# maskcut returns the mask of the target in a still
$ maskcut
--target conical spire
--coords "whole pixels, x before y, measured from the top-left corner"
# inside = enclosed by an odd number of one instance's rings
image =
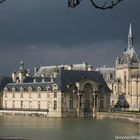
[[[131,23],[130,21],[129,32],[128,37],[132,37],[133,36],[132,33],[132,28]]]
[[[132,26],[130,21],[129,31],[128,36],[128,49],[131,49],[133,46],[133,39]]]

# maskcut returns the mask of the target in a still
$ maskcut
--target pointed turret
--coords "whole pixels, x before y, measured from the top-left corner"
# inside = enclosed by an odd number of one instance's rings
[[[120,64],[126,64],[130,65],[137,64],[139,65],[140,64],[140,60],[138,56],[135,51],[134,47],[133,46],[133,40],[132,25],[130,21],[129,31],[128,36],[128,47],[126,51],[125,51],[123,56],[120,61]]]
[[[131,23],[130,21],[129,31],[128,36],[128,49],[131,49],[133,46],[133,36]]]

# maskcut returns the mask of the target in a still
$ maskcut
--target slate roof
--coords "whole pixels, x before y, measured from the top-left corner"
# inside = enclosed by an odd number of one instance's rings
[[[24,91],[28,91],[28,88],[31,87],[33,91],[36,91],[38,87],[40,87],[42,91],[51,90],[52,88],[52,84],[55,84],[51,82],[43,82],[45,83],[41,82],[36,82],[38,83],[21,83],[23,84],[11,83],[7,84],[7,86],[5,87],[9,88],[7,89],[11,91],[13,87],[14,89],[15,87],[16,91],[20,91],[21,86],[24,90]]]
[[[72,84],[70,83],[78,82],[84,80],[91,80],[99,84],[100,88],[100,90],[104,90],[104,92],[109,93],[110,91],[110,90],[107,85],[101,73],[100,73],[96,71],[77,71],[71,70],[73,71],[68,70],[64,70],[62,67],[61,72],[61,90],[65,91],[66,89],[67,91],[67,85]]]
[[[100,88],[100,91],[105,93],[109,93],[110,91],[110,90],[107,85],[103,78],[102,74],[96,71],[86,71],[68,70],[64,70],[64,68],[62,67],[59,72],[59,75],[51,81],[51,78],[43,77],[27,77],[27,79],[25,79],[24,83],[20,84],[21,83],[8,83],[6,87],[10,90],[14,87],[17,91],[20,90],[20,87],[23,87],[25,91],[28,90],[29,87],[33,87],[31,88],[36,91],[37,87],[41,87],[41,89],[46,91],[47,86],[48,87],[51,89],[53,84],[57,84],[60,90],[65,92],[65,91],[69,90],[67,89],[67,85],[84,80],[91,80],[99,84]],[[45,81],[46,82],[41,82],[42,80],[43,78]],[[36,78],[36,82],[33,82],[35,78]]]
[[[132,48],[128,48],[126,52],[124,54],[120,61],[120,64],[140,64],[140,60],[133,47]]]
[[[0,77],[0,91],[4,90],[3,89],[7,84],[12,82],[12,78],[10,77]]]

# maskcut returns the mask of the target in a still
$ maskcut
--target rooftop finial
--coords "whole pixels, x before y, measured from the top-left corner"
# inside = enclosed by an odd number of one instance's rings
[[[20,61],[20,69],[23,69],[24,67],[24,62],[22,61]]]

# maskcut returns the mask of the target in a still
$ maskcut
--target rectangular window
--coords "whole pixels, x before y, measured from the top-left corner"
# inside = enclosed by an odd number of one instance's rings
[[[38,101],[38,108],[40,111],[40,101]]]
[[[54,101],[54,110],[57,110],[57,101]]]
[[[13,101],[13,110],[15,107],[15,101]]]
[[[32,92],[29,92],[29,98],[31,98],[32,94]]]
[[[54,98],[57,98],[57,92],[54,92]]]
[[[72,109],[73,109],[73,100],[70,100],[69,104],[69,108]]]
[[[13,98],[15,98],[15,92],[13,92]]]
[[[47,94],[47,98],[51,97],[50,96],[48,92]]]
[[[5,101],[5,110],[7,107],[7,101]]]
[[[7,92],[5,92],[5,98],[7,98]]]
[[[38,92],[38,98],[41,98],[41,92]]]
[[[21,110],[23,107],[23,101],[21,101]]]
[[[73,93],[71,91],[70,96],[70,98],[73,98]]]
[[[23,98],[23,92],[21,92],[20,95],[21,98]]]

